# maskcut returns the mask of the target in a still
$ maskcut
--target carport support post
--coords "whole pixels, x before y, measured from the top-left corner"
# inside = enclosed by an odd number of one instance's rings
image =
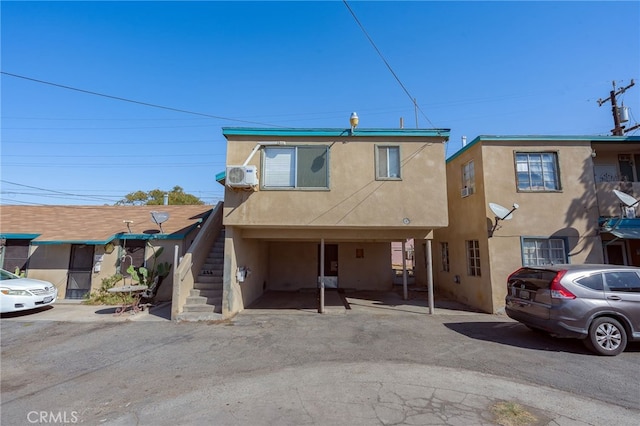
[[[428,293],[429,314],[432,315],[434,312],[434,296],[433,292],[434,288],[433,283],[432,258],[432,240],[427,238],[427,243],[426,247],[427,253],[426,252],[427,266]]]
[[[402,257],[403,279],[403,299],[406,300],[408,299],[407,276],[406,259],[406,240],[402,240]]]
[[[325,250],[324,238],[322,237],[320,247],[320,281],[319,285],[320,297],[320,304],[318,308],[318,313],[324,313],[324,292],[325,288],[324,277]]]

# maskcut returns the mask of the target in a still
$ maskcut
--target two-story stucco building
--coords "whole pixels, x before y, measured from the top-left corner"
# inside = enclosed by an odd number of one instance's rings
[[[429,250],[433,230],[448,226],[444,144],[450,135],[447,129],[295,129],[223,128],[223,134],[227,140],[227,163],[223,221],[225,229],[224,298],[221,312],[226,316],[242,310],[266,291],[316,289],[322,276],[325,286],[356,290],[388,290],[392,289],[391,242],[414,238],[423,250]],[[427,285],[428,273],[424,265],[416,270],[416,281]]]
[[[619,221],[613,230],[601,226],[610,217],[620,218],[620,202],[613,193],[614,188],[640,197],[640,177],[635,165],[640,156],[633,154],[640,145],[640,137],[596,136],[479,136],[447,160],[447,194],[449,210],[449,227],[434,231],[434,272],[437,289],[465,303],[487,312],[497,312],[503,309],[507,276],[521,266],[554,263],[623,263],[640,265],[640,246],[635,238],[640,238],[638,219],[625,220],[624,231]],[[495,210],[512,213],[497,223]]]

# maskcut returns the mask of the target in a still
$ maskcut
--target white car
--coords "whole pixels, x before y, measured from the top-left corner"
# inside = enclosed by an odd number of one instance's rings
[[[22,278],[10,272],[0,269],[0,313],[6,313],[19,311],[33,309],[53,304],[57,298],[57,288],[49,282],[40,280],[26,278]]]

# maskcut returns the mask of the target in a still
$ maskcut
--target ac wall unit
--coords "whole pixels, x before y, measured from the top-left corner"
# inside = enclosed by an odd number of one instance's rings
[[[471,194],[471,190],[467,187],[465,187],[461,189],[461,197],[463,198],[467,197]]]
[[[226,178],[225,178],[227,186],[234,188],[250,187],[258,184],[257,171],[256,166],[250,165],[245,166],[227,166],[226,171]]]

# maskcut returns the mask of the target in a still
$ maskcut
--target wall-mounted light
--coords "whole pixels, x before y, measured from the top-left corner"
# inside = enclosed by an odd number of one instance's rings
[[[353,112],[350,117],[351,134],[353,134],[355,130],[359,123],[359,118],[356,112]]]

